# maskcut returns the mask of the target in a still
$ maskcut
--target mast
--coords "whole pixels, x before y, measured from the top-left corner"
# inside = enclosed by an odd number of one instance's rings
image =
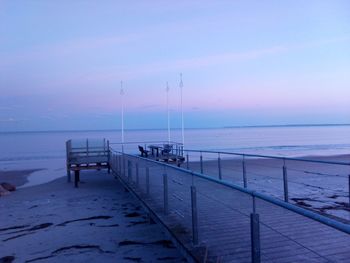
[[[169,86],[167,81],[166,86],[166,96],[167,112],[167,120],[168,136],[168,144],[170,144],[170,118],[169,103]]]
[[[120,91],[121,99],[121,140],[123,144],[124,142],[124,98],[123,98],[124,96],[123,81],[121,81],[121,87]]]
[[[179,85],[180,89],[180,96],[181,112],[181,125],[182,137],[182,141],[183,149],[185,144],[184,139],[184,121],[183,104],[183,88],[182,73],[180,73],[180,81]]]

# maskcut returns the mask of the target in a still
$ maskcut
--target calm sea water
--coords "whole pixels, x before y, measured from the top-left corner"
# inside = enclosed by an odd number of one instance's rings
[[[329,155],[350,154],[350,126],[320,126],[316,127],[308,126],[303,127],[261,127],[239,128],[203,129],[189,129],[185,131],[185,148],[192,149],[221,150],[238,152],[285,156]],[[65,156],[65,141],[69,139],[86,138],[104,138],[108,139],[112,142],[120,142],[120,131],[86,131],[64,132],[29,132],[7,133],[0,133],[0,161],[50,159],[57,158],[61,158]],[[152,141],[167,140],[167,130],[133,130],[131,131],[125,131],[125,141]],[[172,130],[170,138],[174,141],[181,142],[181,130]],[[135,152],[137,152],[136,145]]]

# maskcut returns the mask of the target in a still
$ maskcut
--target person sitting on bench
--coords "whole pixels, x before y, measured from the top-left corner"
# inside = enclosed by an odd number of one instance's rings
[[[141,152],[141,156],[144,157],[142,156],[147,157],[148,157],[148,155],[149,151],[145,150],[142,146],[139,145],[138,147],[140,152]]]

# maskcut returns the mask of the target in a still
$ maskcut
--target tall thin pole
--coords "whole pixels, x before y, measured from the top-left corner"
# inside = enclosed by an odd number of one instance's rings
[[[184,149],[184,143],[185,145],[184,138],[184,121],[183,104],[183,88],[182,73],[180,73],[180,81],[179,85],[180,89],[180,95],[181,111],[181,122],[182,138],[182,143]]]
[[[168,144],[170,144],[170,118],[169,103],[169,86],[167,81],[166,86],[166,96],[167,112],[167,120],[168,136]]]
[[[121,99],[121,138],[123,144],[124,142],[124,98],[123,98],[124,96],[123,81],[121,81],[121,87],[120,91]]]

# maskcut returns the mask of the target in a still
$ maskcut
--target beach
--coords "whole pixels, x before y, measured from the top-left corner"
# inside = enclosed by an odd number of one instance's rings
[[[81,181],[79,189],[74,188],[72,183],[67,183],[66,177],[62,177],[47,183],[18,189],[9,195],[0,198],[0,237],[0,262],[187,262],[157,225],[152,222],[137,200],[131,196],[113,176],[104,171],[84,171],[81,175]],[[26,182],[26,177],[34,170],[17,170],[17,171],[0,172],[0,181],[8,180],[18,186]]]

